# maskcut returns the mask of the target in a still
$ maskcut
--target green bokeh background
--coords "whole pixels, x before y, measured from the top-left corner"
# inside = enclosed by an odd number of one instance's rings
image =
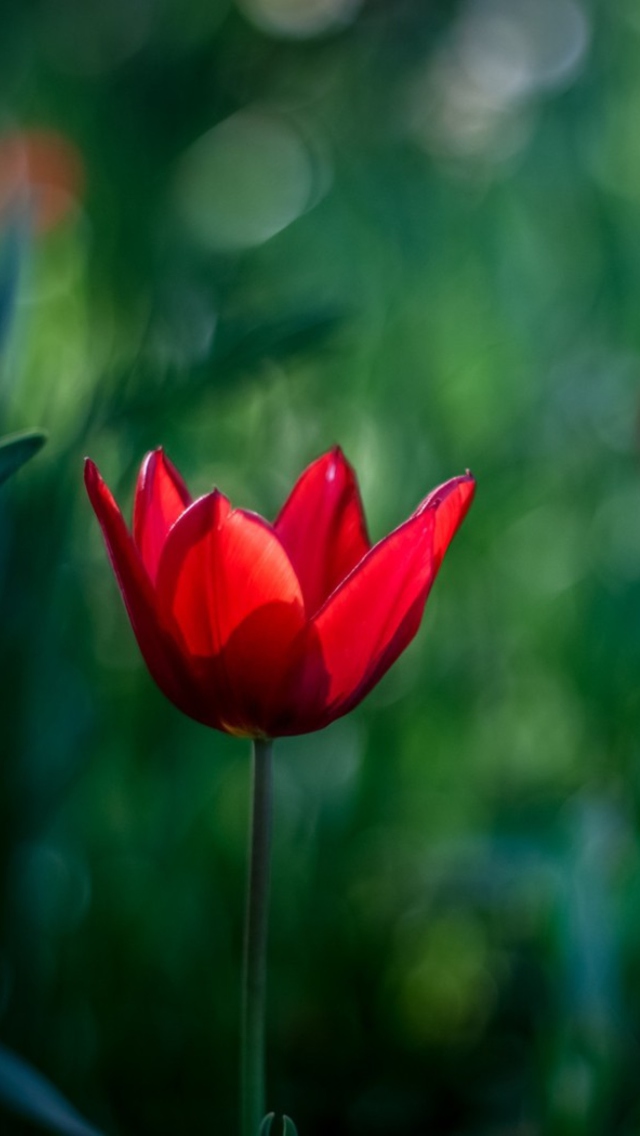
[[[471,467],[479,482],[475,504],[448,555],[415,643],[357,711],[324,732],[278,744],[268,1019],[269,1107],[293,1115],[303,1136],[636,1136],[640,1129],[640,698],[640,18],[632,0],[371,0],[312,4],[320,22],[310,30],[304,2],[206,0],[6,0],[0,11],[0,127],[56,130],[79,150],[87,186],[56,228],[39,235],[13,210],[2,213],[2,313],[10,316],[0,361],[0,433],[35,425],[49,432],[47,448],[3,488],[0,504],[0,922],[0,1035],[112,1136],[236,1133],[239,984],[249,780],[248,745],[192,724],[160,696],[142,665],[82,484],[82,456],[95,458],[128,515],[138,463],[147,449],[162,443],[197,494],[218,483],[234,502],[273,517],[303,466],[338,441],[358,471],[373,537],[395,527],[434,485]],[[19,1135],[32,1129],[2,1116],[0,1131]]]

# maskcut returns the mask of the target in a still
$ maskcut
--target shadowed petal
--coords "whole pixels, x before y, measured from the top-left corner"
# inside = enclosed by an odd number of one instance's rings
[[[445,484],[427,498],[409,520],[376,545],[312,621],[321,645],[329,686],[322,725],[355,706],[382,676],[413,638],[419,626],[428,594],[447,546],[468,509],[474,490],[474,480],[468,475]]]
[[[117,504],[93,462],[87,459],[85,466],[85,482],[89,497],[101,527],[109,555],[139,647],[151,674],[166,696],[188,715],[208,725],[218,725],[218,720],[215,690],[204,702],[201,697],[197,680],[171,629],[160,617],[153,588]]]
[[[166,457],[162,449],[157,449],[146,456],[139,474],[134,501],[133,526],[134,539],[151,580],[155,582],[161,552],[169,529],[191,502],[190,494],[179,472]]]
[[[231,693],[225,727],[232,732],[276,737],[283,734],[304,732],[310,711],[315,714],[317,705],[324,705],[327,683],[320,648],[312,628],[301,622],[300,607],[292,603],[272,602],[258,608],[240,624],[231,636],[216,662],[223,667]]]
[[[191,655],[207,662],[212,678],[223,693],[225,728],[233,732],[265,732],[265,715],[280,695],[284,676],[288,669],[292,644],[305,626],[304,602],[300,585],[289,558],[271,527],[257,515],[238,510],[230,511],[229,501],[216,491],[194,503],[172,527],[162,555],[158,575],[158,596],[161,609],[171,614]]]
[[[310,465],[300,477],[276,520],[274,527],[293,564],[301,584],[308,614],[312,616],[369,550],[370,546],[355,473],[337,446]]]
[[[326,718],[330,681],[325,664],[320,640],[313,623],[308,623],[291,643],[288,665],[279,684],[279,695],[270,708],[269,723],[266,733],[270,736],[297,735],[313,731],[327,724],[330,719]]]
[[[269,603],[295,603],[299,608],[303,620],[303,598],[299,582],[287,554],[270,526],[259,516],[240,510],[231,511],[229,501],[216,490],[192,504],[172,528],[165,545],[158,574],[158,590],[161,606],[172,612],[189,651],[196,655],[208,656],[219,652],[239,625],[257,609]]]

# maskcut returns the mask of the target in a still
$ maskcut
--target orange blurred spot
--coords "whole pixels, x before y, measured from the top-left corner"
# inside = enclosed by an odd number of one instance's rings
[[[22,210],[30,211],[36,231],[42,233],[51,230],[69,214],[82,194],[85,179],[82,159],[78,150],[69,140],[56,132],[44,130],[14,131],[0,136],[0,216]]]

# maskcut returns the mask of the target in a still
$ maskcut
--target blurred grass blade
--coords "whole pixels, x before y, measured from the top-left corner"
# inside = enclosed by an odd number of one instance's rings
[[[0,485],[14,473],[28,460],[40,450],[46,440],[46,435],[42,431],[32,430],[9,436],[0,440]]]
[[[24,1118],[42,1125],[63,1136],[101,1136],[97,1129],[84,1120],[74,1108],[50,1082],[23,1060],[4,1047],[0,1045],[0,1104]]]
[[[261,1123],[258,1134],[258,1136],[270,1136],[275,1113],[271,1112],[265,1116]]]
[[[17,291],[22,240],[17,227],[6,234],[3,246],[0,252],[0,351],[5,344],[12,321]]]
[[[319,349],[327,343],[345,321],[345,311],[335,308],[302,311],[288,317],[277,318],[258,325],[245,321],[237,320],[220,322],[214,347],[214,358],[218,373],[223,373],[226,379],[242,370],[252,370],[266,359],[282,360]]]
[[[283,1136],[298,1136],[297,1130],[295,1125],[289,1117],[285,1115],[283,1118]]]

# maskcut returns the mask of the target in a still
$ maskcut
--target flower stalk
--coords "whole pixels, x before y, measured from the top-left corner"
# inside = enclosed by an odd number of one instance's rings
[[[241,1073],[241,1136],[256,1136],[265,1112],[265,1024],[266,956],[268,921],[272,800],[272,740],[255,739],[253,744],[252,767],[252,797],[250,831],[249,866],[245,930],[242,990]]]

